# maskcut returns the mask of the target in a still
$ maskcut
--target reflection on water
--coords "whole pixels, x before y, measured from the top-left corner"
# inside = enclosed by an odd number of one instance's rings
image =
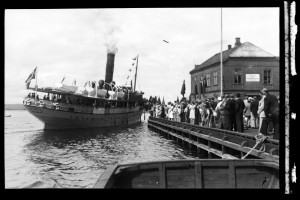
[[[146,121],[138,124],[124,127],[114,127],[90,129],[65,130],[61,131],[52,131],[39,129],[26,131],[26,130],[19,131],[20,127],[15,127],[16,131],[8,130],[9,134],[5,133],[5,176],[7,188],[26,187],[47,187],[70,188],[87,188],[92,187],[103,171],[109,166],[120,163],[127,163],[160,160],[195,158],[178,147],[175,143],[148,129]],[[39,123],[35,118],[30,124],[39,128]],[[27,117],[32,117],[26,113],[21,113]],[[13,127],[8,123],[8,127]]]

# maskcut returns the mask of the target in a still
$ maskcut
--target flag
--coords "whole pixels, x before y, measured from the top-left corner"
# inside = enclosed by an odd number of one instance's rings
[[[184,79],[181,91],[181,93],[183,96],[184,98],[185,90],[186,90],[185,85],[185,81]]]
[[[133,71],[131,70],[133,69],[129,69],[129,72]]]
[[[197,83],[195,81],[195,96],[198,95]]]
[[[135,60],[136,60],[137,57],[136,57],[134,58],[132,59]]]
[[[34,70],[29,76],[25,82],[26,84],[31,83],[29,82],[33,79],[35,79],[36,75],[37,66]]]
[[[134,66],[134,63],[132,63],[132,66]]]
[[[157,97],[155,95],[153,103],[157,103]]]

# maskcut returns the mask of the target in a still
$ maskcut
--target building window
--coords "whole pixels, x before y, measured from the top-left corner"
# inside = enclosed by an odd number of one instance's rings
[[[207,82],[207,87],[210,87],[210,74],[209,72],[206,76]]]
[[[240,69],[234,69],[234,84],[242,84],[242,70]]]
[[[264,70],[264,84],[271,84],[271,70]]]
[[[214,72],[213,75],[213,81],[214,85],[217,85],[217,72]]]

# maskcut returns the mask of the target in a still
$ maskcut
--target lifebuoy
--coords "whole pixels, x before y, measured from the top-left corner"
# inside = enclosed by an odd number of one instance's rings
[[[46,103],[42,100],[40,100],[38,101],[39,107],[43,107],[45,104]]]
[[[59,103],[53,103],[53,105],[54,105],[56,110],[59,110],[60,108],[60,107]]]
[[[30,105],[31,103],[30,99],[27,98],[25,102],[27,104],[25,105]]]

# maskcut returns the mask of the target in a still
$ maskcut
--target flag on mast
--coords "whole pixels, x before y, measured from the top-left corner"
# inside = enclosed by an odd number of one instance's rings
[[[185,92],[186,88],[185,85],[185,81],[184,79],[183,84],[181,89],[181,93],[183,96],[184,97]]]
[[[30,85],[31,80],[36,78],[36,74],[37,66],[34,70],[29,76],[25,82],[27,86],[27,90],[29,87],[29,83]]]

